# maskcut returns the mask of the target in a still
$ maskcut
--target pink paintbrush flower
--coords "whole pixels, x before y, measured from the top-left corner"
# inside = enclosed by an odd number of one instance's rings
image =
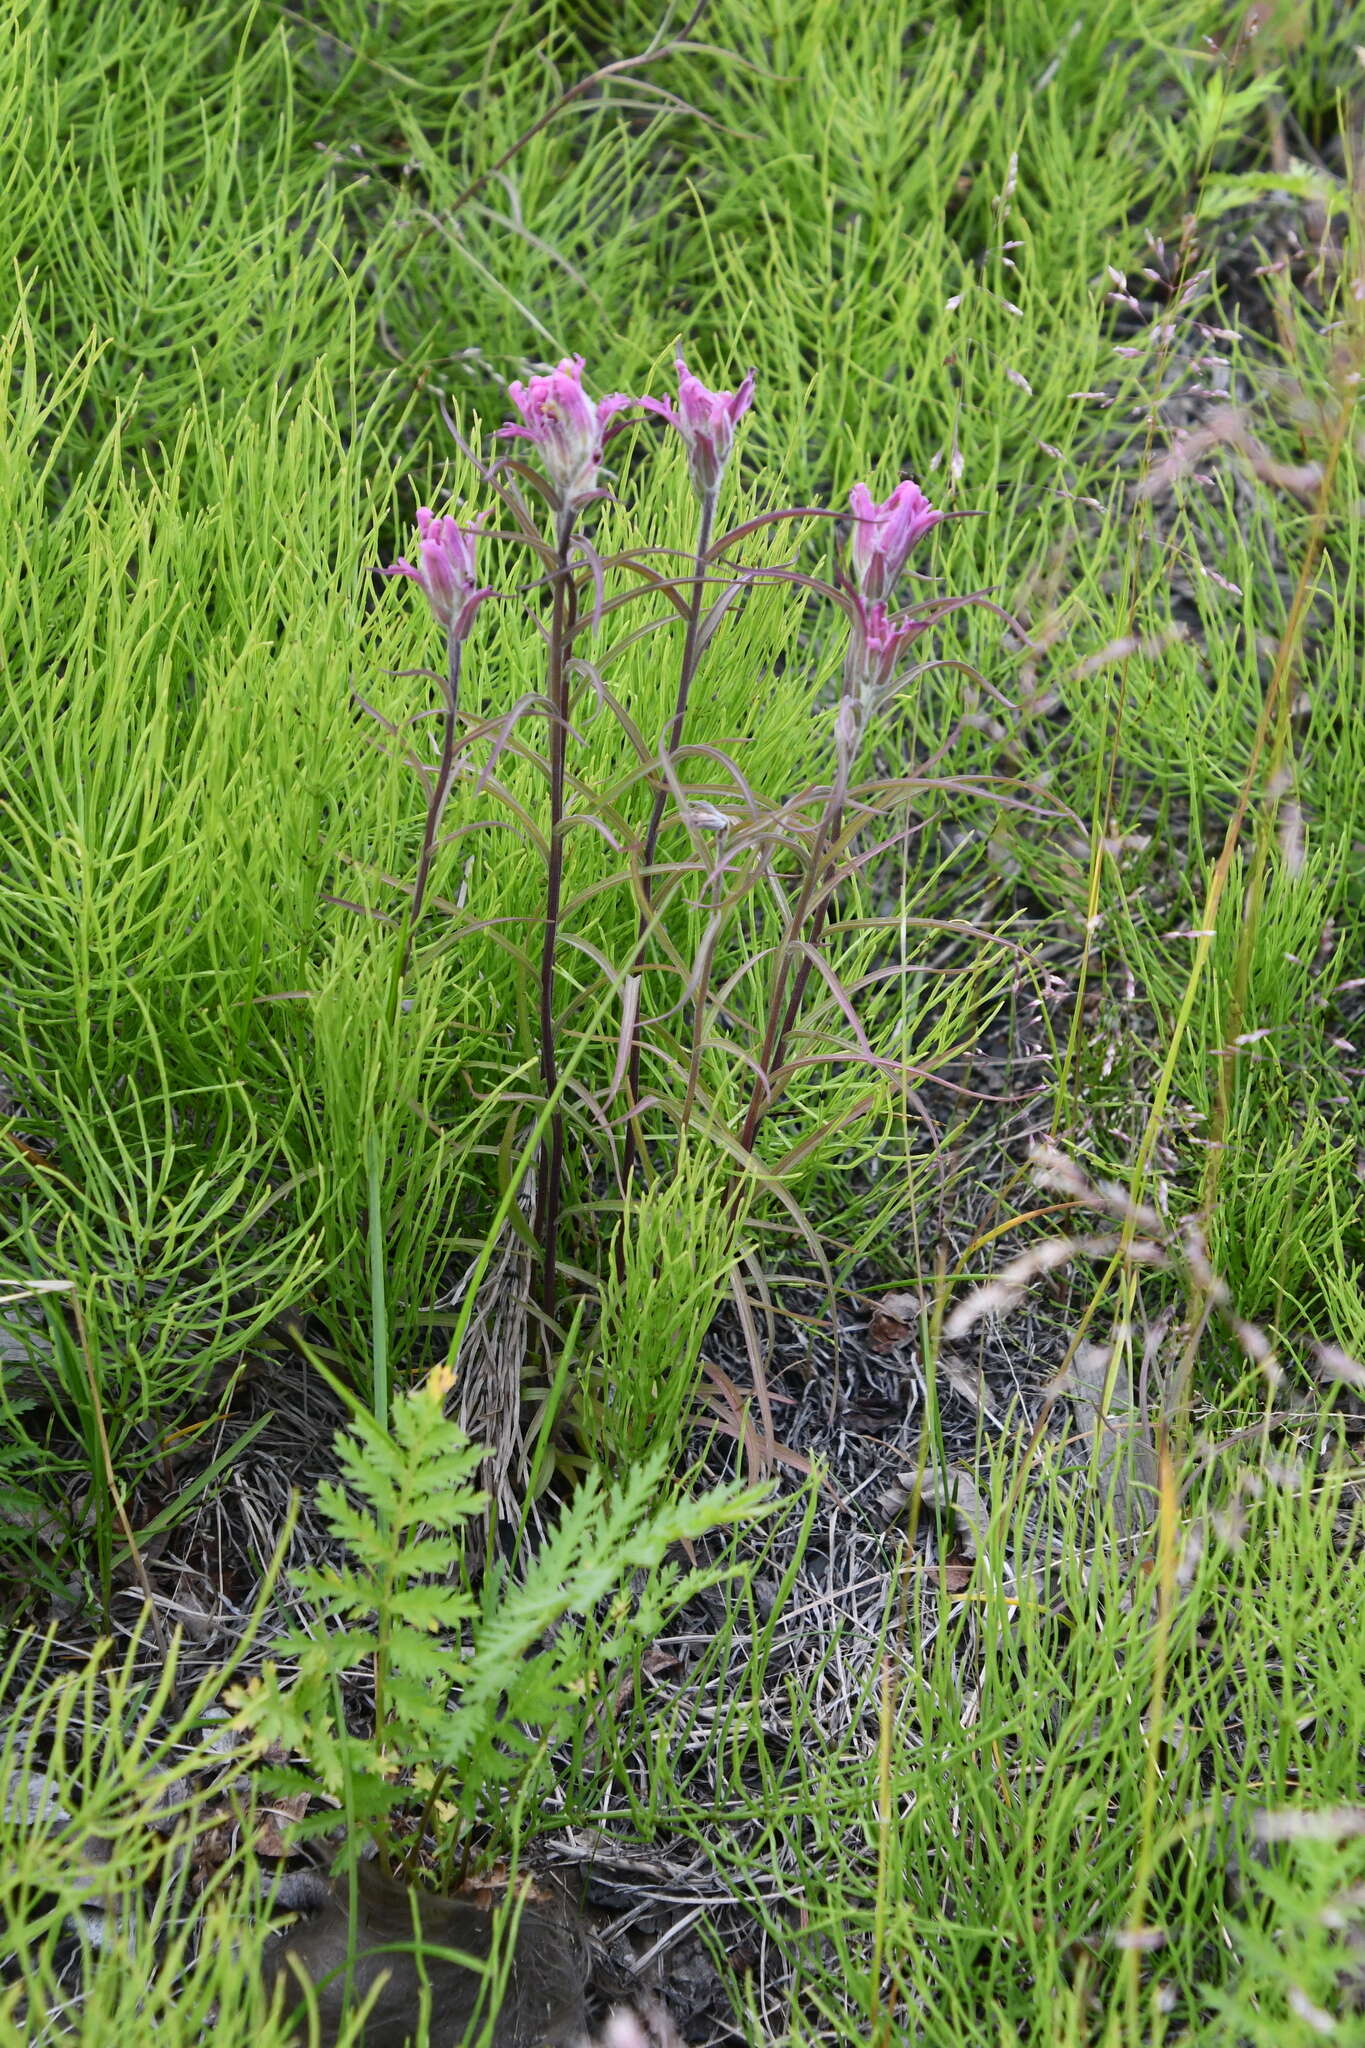
[[[902,481],[882,504],[875,502],[864,484],[854,485],[849,497],[854,518],[851,551],[854,578],[863,598],[873,604],[889,596],[915,543],[946,515],[934,508],[913,481]]]
[[[850,653],[852,682],[862,705],[869,710],[875,699],[892,681],[905,653],[915,640],[926,631],[930,622],[908,615],[892,618],[884,601],[867,605],[855,600]]]
[[[610,423],[615,414],[639,402],[619,393],[594,402],[582,388],[583,357],[563,358],[554,371],[531,378],[528,383],[510,382],[507,392],[521,414],[524,425],[508,424],[501,429],[502,436],[525,438],[536,448],[561,510],[568,511],[585,501],[594,491]]]
[[[480,603],[493,594],[491,588],[478,586],[475,557],[479,526],[486,512],[463,526],[454,517],[434,515],[428,507],[417,508],[418,537],[416,565],[403,558],[382,573],[408,577],[422,587],[435,618],[453,642],[464,641]]]
[[[691,482],[700,499],[715,496],[731,452],[735,427],[752,402],[755,372],[749,369],[737,391],[713,392],[688,370],[681,353],[677,357],[678,401],[676,411],[670,401],[644,400],[645,405],[677,428],[686,446]]]

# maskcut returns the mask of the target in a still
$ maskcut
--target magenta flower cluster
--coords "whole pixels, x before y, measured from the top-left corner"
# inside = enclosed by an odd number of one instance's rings
[[[594,403],[582,388],[583,357],[564,358],[553,372],[508,386],[510,396],[522,417],[522,424],[509,423],[500,430],[503,436],[528,440],[537,450],[560,511],[575,510],[594,494],[607,439],[624,423],[617,416],[636,405],[665,419],[678,430],[685,444],[693,486],[701,498],[716,494],[732,449],[735,427],[752,402],[755,373],[750,369],[737,392],[713,392],[689,371],[681,354],[676,359],[679,393],[676,410],[671,401],[614,394]]]
[[[855,612],[854,631],[855,649],[861,658],[859,679],[864,699],[880,694],[890,686],[907,650],[926,629],[929,622],[906,615],[893,619],[885,602],[879,601]]]
[[[871,604],[887,599],[901,574],[910,551],[945,515],[933,507],[914,481],[901,481],[884,502],[877,504],[864,484],[855,484],[849,496],[854,521],[851,545],[851,558],[856,583],[863,597]]]
[[[529,440],[537,450],[560,512],[569,513],[588,501],[597,489],[597,476],[615,417],[638,402],[624,394],[613,394],[594,403],[582,387],[583,357],[563,358],[553,372],[510,384],[507,392],[522,416],[523,425],[509,423],[500,430],[503,436]]]
[[[669,400],[642,399],[642,405],[676,427],[685,444],[691,480],[698,497],[704,500],[716,494],[732,449],[735,427],[752,402],[756,374],[750,368],[737,391],[712,392],[688,368],[680,352],[676,359],[679,397],[676,411]]]
[[[904,479],[882,503],[875,502],[865,484],[854,485],[849,498],[854,521],[850,549],[853,589],[846,696],[855,708],[853,723],[858,730],[880,696],[891,687],[905,652],[930,623],[907,614],[893,618],[887,602],[904,569],[910,550],[946,515],[934,507],[915,483]]]
[[[736,391],[713,391],[691,372],[680,352],[676,359],[678,402],[613,393],[595,402],[583,388],[583,357],[564,358],[554,370],[507,387],[522,421],[504,425],[501,435],[530,442],[543,466],[543,481],[559,513],[567,517],[595,496],[607,441],[624,424],[621,415],[638,405],[676,428],[684,444],[693,488],[703,503],[714,502],[732,452],[736,427],[753,402],[754,371],[747,372]],[[903,480],[879,503],[864,483],[855,484],[850,494],[852,532],[848,555],[852,586],[850,666],[853,691],[864,710],[892,680],[902,655],[929,622],[891,614],[887,603],[915,545],[945,517],[913,481]],[[492,592],[478,584],[474,561],[478,519],[463,528],[453,517],[436,517],[425,507],[418,510],[418,563],[401,559],[386,573],[408,576],[423,588],[435,617],[455,641],[464,639],[480,602]]]
[[[479,514],[465,528],[452,516],[436,516],[426,507],[417,508],[418,533],[417,564],[402,558],[382,573],[407,577],[420,585],[426,596],[434,617],[443,628],[451,645],[464,642],[481,601],[494,594],[491,587],[479,587],[475,564],[477,533],[486,514]]]

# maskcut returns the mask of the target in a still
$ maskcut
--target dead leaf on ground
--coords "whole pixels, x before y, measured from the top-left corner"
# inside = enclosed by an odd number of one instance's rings
[[[927,1470],[918,1477],[918,1495],[922,1505],[948,1511],[957,1521],[962,1549],[968,1558],[975,1558],[986,1539],[989,1526],[988,1510],[972,1476],[958,1467],[949,1467],[941,1472]],[[916,1488],[917,1474],[904,1472],[898,1475],[901,1482],[912,1489]]]
[[[911,1342],[916,1335],[923,1306],[922,1298],[917,1292],[893,1293],[887,1294],[873,1310],[866,1337],[868,1348],[879,1355],[891,1353]]]
[[[974,1565],[964,1560],[949,1559],[930,1571],[929,1576],[936,1581],[942,1591],[949,1594],[960,1594],[968,1590],[974,1575]]]
[[[240,1829],[234,1821],[213,1826],[196,1835],[191,1852],[190,1865],[196,1890],[201,1890],[210,1878],[228,1862],[237,1844]]]
[[[312,1795],[304,1791],[294,1794],[276,1796],[268,1805],[259,1809],[259,1820],[254,1842],[255,1851],[260,1857],[270,1860],[284,1860],[294,1853],[297,1844],[290,1839],[290,1830],[305,1816]]]

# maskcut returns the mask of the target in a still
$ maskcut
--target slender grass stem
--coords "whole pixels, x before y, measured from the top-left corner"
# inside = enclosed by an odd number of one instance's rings
[[[1110,831],[1130,695],[1132,652],[1122,659],[1111,725],[1092,786],[1086,908],[1076,983],[1059,1084],[1054,1099],[1051,1134],[1056,1139],[1064,1115],[1074,1116],[1079,1109],[1075,1089],[1083,1032],[1086,994],[1100,921],[1107,839]],[[1131,543],[1124,556],[1122,601],[1128,642],[1135,642],[1141,599],[1141,566],[1143,542],[1153,526],[1150,500],[1138,497],[1131,522]],[[1188,215],[1181,237],[1173,295],[1175,304],[1183,304],[1194,286],[1195,214]],[[1153,393],[1160,390],[1176,341],[1176,324],[1167,322],[1154,355]],[[1142,473],[1150,471],[1159,417],[1155,401],[1147,408],[1142,449]],[[1212,144],[1207,145],[1195,170],[1195,188],[1202,189],[1210,173]],[[1226,91],[1226,76],[1219,74],[1217,90]]]
[[[1322,541],[1331,482],[1343,443],[1338,436],[1324,474],[1318,517],[1311,529],[1285,628],[1280,638],[1271,679],[1262,704],[1237,798],[1205,892],[1195,949],[1129,1179],[1134,1204],[1121,1230],[1125,1254],[1136,1234],[1136,1205],[1161,1129],[1200,986],[1204,982],[1217,933],[1217,919],[1252,803],[1261,765],[1276,728],[1282,693],[1311,591],[1312,576]],[[1211,1205],[1217,1185],[1216,1148],[1210,1151],[1204,1194],[1206,1210]]]
[[[1163,1774],[1163,1746],[1166,1736],[1172,1625],[1174,1619],[1180,1522],[1178,1488],[1164,1431],[1159,1447],[1157,1546],[1154,1568],[1156,1613],[1152,1639],[1152,1671],[1146,1723],[1136,1854],[1122,1962],[1122,1982],[1131,2042],[1142,2039],[1141,2017],[1142,1959],[1150,1933],[1146,1924],[1155,1864],[1157,1809]]]
[[[381,1430],[387,1430],[389,1415],[389,1365],[388,1324],[379,1140],[377,1132],[372,1129],[366,1135],[366,1159],[368,1210],[368,1249],[371,1307],[372,1355],[372,1397],[375,1420]]]
[[[894,1663],[888,1653],[881,1658],[879,1681],[879,1724],[876,1825],[877,1847],[877,1872],[873,1906],[872,1950],[870,1972],[869,2022],[872,2042],[879,2048],[890,2041],[894,2014],[882,2009],[882,1977],[887,1938],[888,1902],[893,1823],[892,1766],[895,1708]]]
[[[1271,841],[1286,780],[1286,761],[1291,749],[1291,679],[1313,593],[1313,583],[1326,538],[1336,477],[1354,418],[1356,386],[1345,381],[1326,452],[1301,563],[1285,624],[1278,641],[1248,773],[1247,794],[1260,752],[1266,751],[1265,800],[1258,816],[1240,926],[1228,1020],[1223,1037],[1226,1056],[1218,1062],[1201,1203],[1206,1216],[1211,1212],[1219,1180],[1225,1138],[1237,1084],[1241,1036],[1246,1018],[1252,961],[1263,908]]]

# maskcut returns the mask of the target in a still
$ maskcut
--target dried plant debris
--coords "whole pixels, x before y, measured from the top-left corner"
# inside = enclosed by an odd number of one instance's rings
[[[1118,1533],[1132,1535],[1148,1525],[1153,1517],[1157,1476],[1157,1453],[1133,1394],[1126,1346],[1080,1343],[1066,1369],[1052,1384],[1052,1391],[1069,1398],[1081,1437],[1087,1448],[1093,1482],[1101,1505],[1111,1510]]]
[[[527,1233],[537,1203],[537,1178],[533,1168],[528,1170],[516,1200],[521,1229],[509,1219],[503,1226],[487,1267],[478,1283],[476,1299],[457,1362],[458,1419],[472,1440],[486,1447],[479,1482],[493,1504],[494,1514],[515,1524],[523,1506],[525,1473],[521,1418],[521,1402],[527,1352],[528,1310],[532,1281],[532,1262]],[[439,1305],[443,1309],[458,1308],[474,1280],[474,1267]]]

